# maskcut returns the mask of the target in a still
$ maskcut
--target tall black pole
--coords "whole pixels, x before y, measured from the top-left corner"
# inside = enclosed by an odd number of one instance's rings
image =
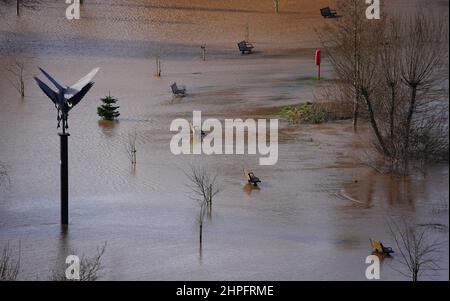
[[[69,193],[68,186],[69,188],[68,177],[68,137],[70,134],[65,132],[66,124],[64,117],[62,127],[62,133],[59,133],[60,139],[61,164],[60,168],[61,174],[60,179],[61,177],[61,225],[69,225],[69,215],[68,217],[69,209],[69,202],[68,204],[69,197]]]
[[[55,91],[49,87],[37,77],[34,78],[40,88],[51,100],[57,109],[57,113],[58,129],[62,123],[62,130],[59,134],[60,138],[60,154],[61,158],[60,162],[61,198],[61,224],[66,227],[69,223],[69,192],[68,169],[68,139],[69,133],[66,133],[68,116],[70,110],[81,101],[81,100],[92,87],[95,82],[90,81],[95,75],[98,72],[99,68],[94,69],[77,83],[71,87],[69,93],[69,87],[65,88],[61,85],[44,70],[40,67],[39,69],[45,76],[56,87],[58,91]]]

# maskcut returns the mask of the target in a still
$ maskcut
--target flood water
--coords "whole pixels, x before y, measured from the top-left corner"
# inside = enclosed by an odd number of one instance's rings
[[[66,21],[64,1],[44,1],[37,10],[25,10],[18,20],[12,8],[1,7],[0,34],[0,162],[9,176],[0,189],[0,248],[9,243],[21,257],[20,280],[47,279],[51,270],[60,269],[68,254],[93,255],[97,247],[107,242],[100,279],[105,280],[365,280],[366,258],[372,251],[368,238],[375,238],[396,249],[387,225],[387,216],[396,219],[403,217],[414,223],[439,225],[430,235],[447,243],[439,257],[441,267],[448,267],[448,212],[449,186],[448,164],[431,164],[407,177],[383,175],[364,164],[370,131],[364,123],[358,133],[353,133],[351,122],[342,121],[318,125],[291,125],[281,121],[278,164],[271,166],[258,166],[258,155],[173,155],[168,147],[173,134],[169,130],[171,120],[181,117],[191,119],[193,110],[201,110],[204,117],[227,118],[276,118],[274,107],[313,100],[322,85],[310,79],[317,72],[311,58],[318,43],[313,30],[325,22],[316,11],[329,1],[287,1],[279,15],[273,14],[272,1],[143,1],[86,1],[79,21]],[[26,96],[22,100],[10,83],[5,68],[16,58],[24,59],[30,75],[39,75],[36,67],[41,66],[63,83],[72,84],[94,67],[100,67],[93,89],[71,113],[69,120],[70,224],[66,231],[59,224],[59,143],[55,108],[29,77],[26,82]],[[213,202],[212,216],[205,221],[201,253],[198,242],[198,204],[191,199],[186,173],[192,164],[217,173],[221,191]],[[100,98],[109,94],[119,98],[121,116],[116,123],[99,122],[96,110]],[[407,280],[392,267],[398,267],[399,255],[382,261],[382,280]],[[249,56],[241,56],[235,44],[246,35],[247,22],[250,39],[254,42],[257,52]],[[137,166],[133,170],[125,150],[129,135],[135,131],[137,135]],[[187,87],[188,97],[174,100],[169,87],[174,81]],[[247,185],[243,168],[254,171],[262,180],[259,190]],[[424,279],[449,280],[448,269],[426,274]],[[392,6],[407,10],[425,1],[393,1]],[[162,58],[162,78],[153,77],[156,55]],[[430,1],[430,8],[448,10],[448,1]],[[200,45],[206,43],[208,60],[200,61]],[[332,78],[330,66],[325,60],[322,71],[324,77]]]

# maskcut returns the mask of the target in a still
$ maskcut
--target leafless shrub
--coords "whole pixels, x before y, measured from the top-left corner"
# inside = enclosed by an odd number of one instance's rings
[[[211,175],[202,168],[193,166],[191,166],[190,172],[185,174],[190,182],[188,186],[191,190],[193,194],[192,194],[191,198],[199,203],[200,211],[198,216],[199,230],[199,237],[200,247],[202,244],[202,233],[204,220],[207,212],[211,213],[212,207],[213,199],[219,192],[217,180],[217,175]]]
[[[41,1],[39,0],[0,0],[0,3],[2,3],[6,5],[10,5],[14,4],[16,8],[16,15],[19,16],[20,16],[20,11],[21,7],[31,9],[36,9],[38,5]]]
[[[446,242],[431,240],[430,230],[431,228],[426,225],[412,225],[403,220],[400,224],[392,220],[388,223],[389,225],[390,233],[396,244],[400,257],[399,262],[400,268],[391,266],[394,270],[414,281],[418,281],[420,277],[426,273],[440,270],[438,254],[440,253]]]
[[[80,279],[77,281],[96,281],[98,278],[98,273],[101,269],[102,265],[101,261],[106,249],[107,243],[106,241],[101,247],[97,247],[97,251],[95,255],[91,258],[87,257],[83,254],[80,260]],[[65,271],[61,272],[56,271],[52,271],[50,278],[51,281],[67,281],[66,274],[65,276]],[[76,254],[76,252],[72,251],[71,254]]]
[[[327,57],[331,62],[335,72],[339,80],[334,87],[333,92],[339,91],[338,95],[347,102],[352,102],[353,106],[352,110],[353,124],[355,131],[357,128],[358,120],[360,112],[361,92],[359,85],[362,77],[361,68],[364,64],[362,50],[365,49],[370,49],[367,45],[371,40],[371,30],[368,31],[374,23],[368,24],[369,21],[365,18],[365,10],[367,7],[363,1],[357,0],[338,0],[337,5],[339,10],[346,13],[338,22],[328,23],[319,33],[319,37],[325,49]]]
[[[161,64],[160,56],[158,56],[160,55],[156,56],[155,63],[155,76],[157,77],[161,77],[161,71],[162,73]]]
[[[22,98],[25,96],[25,81],[28,76],[28,74],[26,68],[26,64],[24,60],[16,59],[11,65],[6,68],[10,75],[8,79],[15,89],[18,91]]]
[[[132,165],[134,168],[136,165],[136,146],[137,134],[135,129],[134,133],[128,135],[128,140],[126,146],[126,151]]]
[[[17,258],[13,255],[13,251],[8,242],[8,244],[2,249],[0,260],[0,281],[15,281],[19,273],[20,267],[20,245],[19,250]]]

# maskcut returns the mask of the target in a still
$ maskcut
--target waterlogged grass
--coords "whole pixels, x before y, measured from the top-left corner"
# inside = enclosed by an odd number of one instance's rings
[[[311,77],[308,79],[312,80],[326,80],[326,78],[321,76],[320,78],[316,76]]]
[[[294,124],[302,123],[311,124],[319,124],[327,121],[327,112],[325,108],[320,104],[315,104],[310,102],[306,102],[299,105],[293,106],[288,106],[284,107],[280,110],[279,114],[288,120],[289,123]]]

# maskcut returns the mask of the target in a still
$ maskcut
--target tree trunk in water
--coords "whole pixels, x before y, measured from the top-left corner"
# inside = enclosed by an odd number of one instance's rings
[[[202,224],[200,224],[199,228],[200,226],[199,234],[199,238],[200,248],[202,245]]]
[[[357,8],[357,4],[353,2],[354,8],[354,44],[354,70],[353,70],[355,94],[353,114],[353,127],[354,131],[356,131],[358,122],[359,104],[360,93],[359,84],[359,65],[358,42],[358,29]]]
[[[412,117],[415,109],[415,105],[417,92],[417,87],[414,86],[410,88],[412,89],[411,93],[411,97],[409,109],[407,119],[405,133],[405,146],[404,153],[406,156],[409,152],[410,136],[410,130],[412,121]]]
[[[359,94],[360,93],[356,92],[355,100],[354,101],[353,118],[353,127],[354,131],[357,131],[358,118],[359,108]]]
[[[391,85],[391,98],[390,117],[390,137],[392,141],[394,138],[394,127],[395,109],[395,86],[393,85]]]
[[[390,153],[386,146],[382,136],[379,130],[374,114],[371,102],[367,93],[368,92],[364,92],[361,94],[363,94],[367,107],[369,114],[371,125],[374,131],[376,137],[383,151],[384,155],[389,156],[390,156]]]
[[[16,16],[20,16],[20,0],[16,0]]]

